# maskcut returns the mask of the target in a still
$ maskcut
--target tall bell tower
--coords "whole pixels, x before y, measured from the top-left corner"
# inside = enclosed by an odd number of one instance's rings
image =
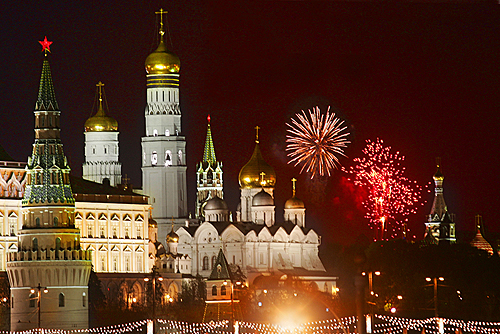
[[[186,141],[181,130],[181,112],[179,102],[179,83],[180,61],[178,57],[167,48],[163,19],[166,12],[161,9],[156,14],[160,16],[159,43],[157,49],[146,58],[145,65],[147,84],[147,104],[145,110],[145,118],[146,134],[142,139],[142,177],[144,194],[150,197],[150,203],[153,207],[152,218],[158,222],[158,237],[163,238],[168,232],[168,228],[173,218],[178,224],[182,222],[181,218],[187,218],[186,153],[185,149]]]

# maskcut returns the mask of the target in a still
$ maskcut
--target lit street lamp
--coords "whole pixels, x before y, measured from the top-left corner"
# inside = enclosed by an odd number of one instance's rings
[[[163,281],[163,279],[160,275],[156,266],[153,266],[150,274],[151,278],[149,277],[145,277],[143,281],[147,282],[152,279],[153,297],[152,305],[153,321],[153,333],[156,333],[156,281]]]
[[[46,287],[42,287],[39,282],[38,285],[38,286],[30,289],[31,294],[34,294],[37,289],[37,303],[38,327],[36,328],[41,328],[41,289],[42,291],[42,288],[44,293],[48,293],[48,289]]]
[[[434,301],[434,310],[435,314],[434,314],[437,319],[438,315],[438,300],[437,296],[438,284],[438,280],[442,282],[445,279],[442,277],[436,277],[432,278],[428,277],[426,279],[427,282],[431,282],[432,281],[433,283],[427,286],[433,286],[434,292],[433,303]]]

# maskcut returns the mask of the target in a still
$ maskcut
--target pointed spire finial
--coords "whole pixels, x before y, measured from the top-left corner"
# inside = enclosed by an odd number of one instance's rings
[[[440,157],[436,157],[436,162],[437,168],[440,168],[441,160],[441,158]]]
[[[293,178],[291,179],[292,183],[292,197],[295,197],[296,193],[296,183],[297,179]]]
[[[165,33],[163,25],[163,14],[167,14],[168,12],[163,10],[161,7],[160,9],[157,13],[156,11],[155,14],[160,15],[160,28],[159,33],[161,36],[162,39]]]
[[[255,127],[256,133],[256,138],[255,142],[258,143],[259,143],[259,131],[260,127],[258,125]]]

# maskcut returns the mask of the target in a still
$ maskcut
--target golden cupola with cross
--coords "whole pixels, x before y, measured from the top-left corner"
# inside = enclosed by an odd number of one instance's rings
[[[256,138],[254,151],[250,159],[242,168],[239,173],[239,183],[241,188],[274,188],[276,180],[276,175],[274,169],[264,159],[260,150],[258,132],[260,128],[257,125],[256,130]]]
[[[149,74],[158,74],[179,73],[180,69],[180,60],[178,56],[173,52],[168,50],[164,37],[165,33],[163,22],[163,14],[167,12],[162,9],[156,14],[160,14],[160,41],[156,50],[154,51],[146,58],[145,65],[146,72]]]
[[[101,81],[96,85],[98,88],[98,108],[96,114],[87,119],[85,123],[85,132],[103,132],[118,131],[118,122],[113,118],[107,115],[104,108],[104,89],[104,85]]]
[[[119,162],[119,141],[118,122],[113,118],[106,114],[107,106],[104,90],[104,84],[100,81],[95,85],[97,86],[96,99],[98,101],[97,108],[97,112],[85,122],[84,130],[85,140],[85,160],[82,166],[83,171],[82,175],[84,179],[99,183],[104,183],[109,181],[109,185],[116,186],[122,183],[121,166],[121,162]]]

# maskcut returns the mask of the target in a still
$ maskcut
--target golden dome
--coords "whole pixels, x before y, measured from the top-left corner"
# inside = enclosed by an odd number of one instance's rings
[[[106,115],[101,108],[96,114],[88,119],[85,123],[85,132],[111,132],[118,131],[118,122],[113,118]]]
[[[103,89],[104,83],[100,82],[96,85],[98,88],[99,100],[99,104],[98,109],[95,115],[86,120],[84,128],[86,132],[113,132],[118,131],[118,122],[114,118],[107,116],[104,110],[103,105]]]
[[[171,231],[166,237],[166,242],[169,243],[177,243],[179,239],[179,236],[173,231],[173,227]]]
[[[284,208],[287,209],[304,209],[305,207],[305,205],[303,201],[295,197],[292,197],[285,202]]]
[[[276,179],[276,175],[274,170],[263,158],[257,141],[253,154],[251,158],[242,168],[239,173],[239,181],[240,187],[245,188],[250,188],[273,187],[275,186]]]
[[[156,228],[158,227],[157,222],[150,216],[149,220],[148,218],[148,223],[149,227]]]
[[[180,69],[180,61],[179,57],[172,52],[168,51],[165,43],[162,36],[159,44],[156,50],[153,52],[146,58],[145,65],[146,72],[149,74],[160,74],[179,73]]]

